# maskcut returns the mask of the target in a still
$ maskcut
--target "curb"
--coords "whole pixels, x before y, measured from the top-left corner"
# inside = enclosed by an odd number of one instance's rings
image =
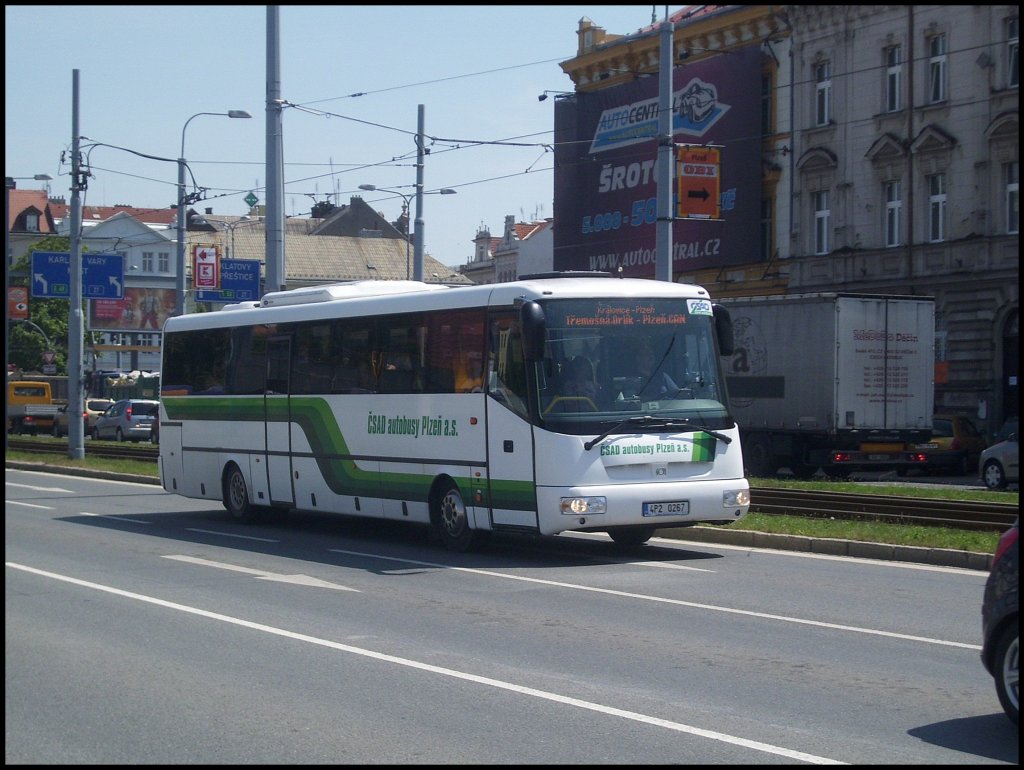
[[[735,530],[712,526],[694,526],[659,530],[658,535],[670,539],[746,547],[902,562],[908,562],[989,572],[991,568],[992,554],[945,549],[886,544],[838,539],[787,535],[744,530]],[[57,466],[21,461],[5,461],[5,467],[17,469],[149,484],[160,486],[160,479],[151,476],[98,471],[74,467]]]
[[[53,473],[74,476],[106,479],[149,484],[160,486],[159,478],[145,475],[110,472],[70,466],[56,466],[33,462],[5,460],[5,467],[14,469]]]
[[[663,530],[657,534],[679,540],[734,545],[744,547],[769,549],[890,561],[908,562],[983,571],[991,571],[992,554],[947,549],[885,544],[871,542],[777,534],[745,530],[730,530],[723,527],[698,526]]]

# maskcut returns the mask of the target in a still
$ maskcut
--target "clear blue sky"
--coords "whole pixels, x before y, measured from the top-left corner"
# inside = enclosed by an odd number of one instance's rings
[[[612,34],[628,34],[665,17],[666,6],[280,6],[281,98],[305,108],[284,110],[285,214],[307,215],[315,199],[345,203],[357,193],[392,220],[401,213],[401,198],[358,190],[361,183],[413,192],[418,104],[425,105],[425,134],[434,138],[424,169],[425,190],[453,187],[459,194],[424,196],[425,250],[446,264],[457,266],[472,256],[472,239],[481,224],[500,236],[506,214],[522,220],[552,216],[552,154],[539,145],[552,140],[553,100],[537,101],[543,90],[572,90],[572,83],[557,64],[576,55],[578,20],[585,16]],[[50,192],[70,201],[73,71],[79,70],[79,134],[92,141],[173,160],[179,156],[183,124],[197,112],[249,111],[253,120],[201,115],[187,126],[184,152],[197,182],[211,198],[195,205],[227,216],[247,213],[243,197],[252,189],[264,203],[267,46],[267,6],[6,5],[5,10],[5,175],[23,178],[48,172]],[[176,199],[177,164],[141,158],[123,150],[97,146],[86,157],[91,172],[84,204],[168,208]],[[532,146],[477,145],[498,140],[521,142]],[[18,181],[20,188],[39,187],[41,182]]]

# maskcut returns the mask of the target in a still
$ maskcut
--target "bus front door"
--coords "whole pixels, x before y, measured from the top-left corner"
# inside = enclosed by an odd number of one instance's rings
[[[533,446],[532,427],[524,417],[509,408],[508,404],[493,396],[488,399],[487,408],[488,473],[492,526],[499,528],[503,526],[534,530],[538,526],[534,480]]]
[[[290,420],[290,361],[291,343],[289,337],[277,337],[267,341],[267,373],[265,393],[265,440],[266,464],[271,504],[276,505],[290,505],[295,503],[292,482]]]

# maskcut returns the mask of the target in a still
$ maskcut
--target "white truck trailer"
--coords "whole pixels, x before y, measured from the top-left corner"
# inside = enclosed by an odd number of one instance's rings
[[[733,317],[735,352],[725,363],[731,407],[739,425],[747,475],[767,478],[787,466],[797,477],[808,478],[820,468],[830,475],[845,477],[855,470],[894,470],[900,473],[925,463],[925,455],[913,447],[931,436],[934,395],[934,354],[935,316],[934,297],[829,292],[825,293],[720,299]]]

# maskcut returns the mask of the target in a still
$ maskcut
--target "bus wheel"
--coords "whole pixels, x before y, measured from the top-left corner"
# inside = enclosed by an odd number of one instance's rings
[[[647,542],[654,534],[657,528],[650,526],[636,526],[634,527],[625,527],[608,530],[609,535],[617,547],[624,550],[638,547]]]
[[[459,552],[467,551],[472,545],[475,532],[469,525],[467,510],[461,494],[454,482],[448,481],[438,489],[431,503],[431,524],[446,549]]]
[[[244,478],[238,466],[232,463],[227,468],[223,483],[223,505],[234,520],[244,523],[252,523],[256,518],[257,510],[250,502]]]

